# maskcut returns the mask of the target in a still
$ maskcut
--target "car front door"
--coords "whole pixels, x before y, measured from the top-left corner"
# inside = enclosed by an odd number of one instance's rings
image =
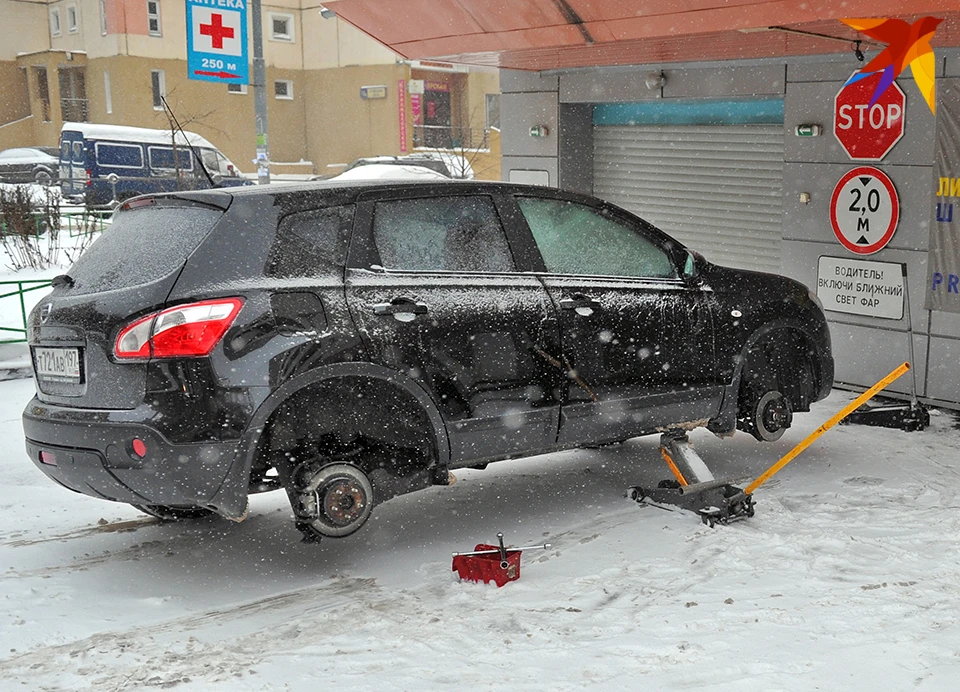
[[[652,227],[615,208],[543,193],[539,195],[517,194],[514,199],[531,232],[547,271],[541,277],[558,308],[562,347],[561,362],[568,372],[567,392],[561,413],[560,444],[623,439],[667,426],[702,421],[717,414],[721,393],[714,358],[714,334],[711,309],[701,287],[683,279],[676,260],[676,243]]]
[[[535,276],[519,273],[493,195],[452,190],[446,185],[436,189],[418,185],[416,190],[367,193],[360,204],[346,277],[347,300],[372,360],[411,377],[431,394],[447,424],[453,467],[547,449],[556,443],[561,374],[541,354],[554,350],[558,337],[554,308],[544,287]]]

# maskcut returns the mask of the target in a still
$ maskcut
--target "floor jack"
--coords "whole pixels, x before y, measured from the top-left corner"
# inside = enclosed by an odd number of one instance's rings
[[[752,517],[755,515],[753,493],[828,430],[848,416],[888,385],[910,369],[909,363],[904,363],[858,397],[807,437],[744,489],[731,484],[737,479],[717,480],[693,448],[685,431],[672,430],[660,435],[660,453],[675,478],[659,482],[657,489],[649,489],[635,485],[627,490],[627,497],[641,504],[648,504],[671,510],[675,508],[694,512],[700,516],[702,523],[714,527],[717,523],[728,524]]]
[[[732,484],[734,480],[716,480],[702,459],[693,448],[685,431],[667,431],[661,435],[659,452],[676,479],[662,480],[655,489],[645,489],[636,485],[628,490],[628,497],[642,504],[650,504],[666,509],[673,507],[697,513],[704,524],[714,527],[716,523],[726,524],[754,516],[754,502],[751,495],[746,495],[742,489]]]

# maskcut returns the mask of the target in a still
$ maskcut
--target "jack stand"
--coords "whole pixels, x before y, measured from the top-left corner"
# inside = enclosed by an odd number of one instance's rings
[[[915,401],[872,405],[864,404],[839,423],[842,425],[855,424],[878,427],[893,428],[898,428],[906,432],[923,431],[930,423],[929,412],[922,403]]]
[[[713,528],[717,523],[727,524],[754,516],[755,503],[751,495],[746,495],[742,489],[731,484],[729,480],[716,480],[706,465],[693,448],[685,431],[669,431],[661,435],[660,452],[675,478],[661,481],[656,489],[645,489],[636,485],[629,489],[626,496],[642,504],[651,504],[666,509],[671,509],[667,505],[697,513],[703,523]]]

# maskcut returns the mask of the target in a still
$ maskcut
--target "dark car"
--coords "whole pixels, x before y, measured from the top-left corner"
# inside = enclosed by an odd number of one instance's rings
[[[59,147],[24,147],[0,151],[0,182],[7,183],[36,183],[44,185],[48,185],[58,177],[59,163]]]
[[[612,442],[665,429],[704,426],[722,436],[740,427],[760,439],[776,439],[792,417],[829,393],[834,368],[824,313],[806,287],[788,278],[714,266],[646,222],[598,199],[547,188],[474,182],[322,184],[177,193],[136,198],[121,206],[110,229],[89,249],[29,316],[29,337],[38,392],[23,414],[27,453],[45,474],[68,489],[136,506],[163,518],[187,518],[213,512],[233,519],[245,515],[248,494],[284,487],[305,536],[348,536],[364,523],[374,505],[395,495],[449,482],[449,471],[505,459]]]

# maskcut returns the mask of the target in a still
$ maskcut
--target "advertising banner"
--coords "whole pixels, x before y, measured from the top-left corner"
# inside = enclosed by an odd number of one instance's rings
[[[960,313],[960,79],[941,79],[937,81],[938,102],[937,106],[936,151],[934,169],[928,264],[928,278],[925,305],[926,309]]]

